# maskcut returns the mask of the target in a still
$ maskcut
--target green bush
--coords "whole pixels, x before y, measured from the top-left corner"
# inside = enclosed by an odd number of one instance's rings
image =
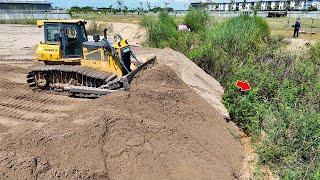
[[[145,27],[150,27],[151,26],[153,21],[148,15],[144,14],[140,16],[142,17],[141,18],[140,25],[141,25]]]
[[[269,122],[266,120],[266,127],[264,128],[268,135],[268,140],[262,143],[262,148],[267,150],[270,145],[283,149],[284,155],[280,156],[282,159],[275,163],[270,157],[268,153],[260,152],[261,158],[265,159],[269,162],[274,162],[275,165],[279,169],[281,174],[290,179],[311,179],[313,174],[315,174],[320,162],[320,154],[319,150],[320,144],[320,104],[320,90],[315,86],[319,83],[320,71],[320,66],[314,63],[312,58],[296,57],[287,63],[286,68],[278,69],[278,71],[284,71],[283,75],[280,80],[280,86],[278,89],[276,96],[275,105],[272,110],[273,117],[276,117],[276,122],[272,123],[268,126]],[[275,126],[278,126],[280,123],[282,131],[276,132]],[[277,68],[274,66],[271,68]]]
[[[156,47],[164,48],[165,47],[175,47],[177,43],[177,39],[179,35],[179,33],[176,28],[176,25],[173,18],[168,14],[168,12],[164,11],[160,12],[158,20],[154,21],[152,21],[145,16],[143,17],[142,22],[147,28],[148,26],[148,38],[147,42],[149,46]]]
[[[268,46],[267,41],[270,34],[270,29],[264,20],[258,17],[252,17],[244,15],[243,16],[235,17],[223,22],[208,30],[209,32],[201,39],[204,43],[196,48],[192,49],[188,54],[188,57],[194,61],[208,73],[219,79],[224,84],[230,81],[229,77],[233,77],[237,71],[251,59],[259,55],[261,56],[269,54],[271,50],[266,48]]]
[[[186,25],[192,30],[190,31],[198,32],[206,30],[207,28],[208,23],[209,19],[209,14],[204,10],[200,8],[195,8],[197,9],[191,8],[186,15],[185,20]]]
[[[320,47],[320,43],[318,43],[316,44],[310,48],[310,52],[311,58],[315,64],[320,65],[320,50],[319,52]]]
[[[155,35],[153,42],[160,42],[184,53],[208,73],[218,79],[225,89],[224,101],[232,120],[235,122],[257,141],[256,145],[260,158],[261,163],[268,165],[282,178],[289,179],[320,179],[320,73],[320,44],[316,44],[306,53],[299,56],[290,54],[281,50],[283,37],[271,37],[268,24],[262,19],[258,17],[242,16],[233,18],[200,32],[190,33],[181,33],[176,31],[173,19],[166,17],[161,21],[171,25],[170,31],[165,30]],[[234,85],[237,80],[247,80],[253,88],[248,92],[240,92]],[[180,40],[176,44],[170,37]],[[149,28],[149,33],[156,30]],[[188,36],[189,40],[181,40]],[[166,36],[159,36],[163,32]]]
[[[320,67],[314,64],[312,59],[302,57],[298,57],[287,55],[283,52],[275,52],[273,59],[266,58],[262,60],[256,59],[250,60],[238,70],[232,73],[231,77],[227,76],[224,78],[230,81],[224,83],[226,89],[224,99],[227,107],[233,120],[253,137],[259,137],[262,131],[266,135],[258,144],[258,152],[260,156],[261,163],[269,165],[273,170],[277,171],[280,177],[291,179],[312,179],[316,174],[319,169],[320,155],[319,149],[320,145],[320,92],[318,87],[320,74]],[[244,79],[251,83],[252,90],[246,93],[240,93],[233,85],[236,79]]]
[[[143,16],[141,22],[143,26],[147,27],[148,33],[147,44],[148,46],[161,48],[170,47],[174,49],[182,52],[187,51],[191,47],[192,43],[195,38],[191,33],[182,32],[178,31],[176,22],[175,22],[173,17],[169,15],[170,14],[166,11],[161,11],[157,20],[154,20],[147,16]]]
[[[270,34],[270,29],[268,25],[262,18],[258,17],[251,17],[246,15],[242,15],[228,20],[218,25],[212,29],[209,35],[209,40],[216,46],[223,49],[226,52],[233,56],[238,56],[241,58],[248,58],[248,54],[255,53],[261,49],[260,46],[263,45],[266,39]]]

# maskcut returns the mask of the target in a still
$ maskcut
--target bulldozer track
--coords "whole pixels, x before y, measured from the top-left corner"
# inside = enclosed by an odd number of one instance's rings
[[[72,86],[82,86],[87,87],[98,88],[103,85],[107,87],[104,87],[111,90],[120,88],[122,86],[119,83],[115,74],[113,74],[95,69],[82,66],[78,65],[38,65],[29,72],[27,76],[27,82],[30,87],[35,90],[42,90],[55,92],[59,94],[68,94],[65,88]]]
[[[67,96],[56,95],[52,93],[44,91],[30,89],[27,84],[22,84],[19,79],[19,82],[14,82],[10,76],[13,72],[19,74],[24,78],[26,70],[20,67],[16,67],[9,65],[2,65],[0,62],[0,69],[3,69],[5,71],[0,71],[4,74],[0,78],[0,119],[9,119],[13,122],[30,123],[40,123],[49,122],[57,117],[67,117],[69,111],[73,110],[74,103],[79,102],[79,99],[70,98]],[[82,99],[81,101],[86,101]]]

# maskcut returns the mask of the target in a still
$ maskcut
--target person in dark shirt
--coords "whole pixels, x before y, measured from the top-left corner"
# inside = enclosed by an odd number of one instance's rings
[[[293,24],[294,30],[293,38],[294,36],[294,38],[297,37],[298,39],[299,33],[299,29],[300,31],[301,25],[300,18],[297,18],[297,19],[294,25]]]

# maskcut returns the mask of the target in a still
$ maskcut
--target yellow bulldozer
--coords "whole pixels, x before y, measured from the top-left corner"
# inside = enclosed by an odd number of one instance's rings
[[[107,37],[107,29],[104,30],[102,40],[98,34],[93,35],[93,41],[88,41],[88,36],[85,27],[86,21],[82,20],[38,20],[37,25],[39,28],[44,27],[44,41],[39,44],[36,51],[36,57],[37,65],[30,70],[27,76],[27,82],[30,87],[43,90],[65,92],[75,96],[88,97],[95,97],[107,94],[120,89],[128,90],[131,82],[135,75],[145,67],[155,61],[155,56],[150,55],[145,57],[144,62],[139,61],[132,51],[128,41],[118,34],[114,35],[114,41],[110,42]]]

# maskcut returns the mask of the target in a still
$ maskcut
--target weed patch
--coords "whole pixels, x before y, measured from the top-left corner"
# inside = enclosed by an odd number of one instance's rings
[[[143,21],[148,30],[148,45],[154,47],[170,47],[185,54],[209,74],[218,79],[225,88],[224,101],[232,119],[236,123],[255,139],[257,148],[260,158],[261,164],[268,165],[282,178],[291,179],[320,179],[320,68],[319,64],[320,60],[319,43],[310,48],[309,52],[299,56],[289,54],[281,49],[283,38],[279,36],[271,37],[269,25],[261,18],[242,15],[211,26],[204,12],[191,10],[184,20],[194,30],[190,32],[179,32],[176,27],[177,25],[173,18],[166,13],[161,13],[157,21],[148,21],[146,17]],[[253,88],[248,92],[240,92],[234,85],[237,80],[247,80]]]

